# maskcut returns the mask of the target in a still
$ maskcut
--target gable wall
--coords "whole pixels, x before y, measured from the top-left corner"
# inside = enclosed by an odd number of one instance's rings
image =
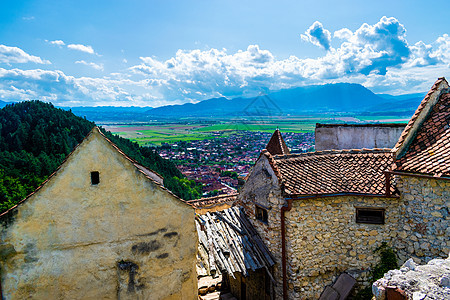
[[[46,299],[79,299],[83,298],[104,299],[123,299],[139,297],[157,299],[195,299],[197,289],[195,269],[197,236],[195,230],[193,209],[150,181],[113,148],[99,133],[93,133],[81,144],[57,173],[37,192],[2,220],[0,253],[3,296],[7,299],[39,298]],[[92,186],[90,180],[90,171],[100,171],[100,185]]]
[[[248,179],[240,191],[238,198],[239,203],[242,205],[248,218],[275,259],[276,265],[273,267],[274,277],[277,281],[275,288],[275,293],[280,300],[282,296],[282,289],[281,254],[281,230],[280,219],[281,215],[280,210],[282,205],[284,205],[284,200],[281,195],[281,191],[278,185],[278,180],[265,156],[261,156],[252,169]],[[268,209],[268,222],[266,224],[255,218],[255,209],[256,203]]]

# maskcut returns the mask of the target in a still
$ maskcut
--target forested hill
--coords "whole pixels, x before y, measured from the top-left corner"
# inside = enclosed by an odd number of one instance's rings
[[[85,119],[75,116],[72,112],[56,108],[51,104],[38,101],[27,101],[5,106],[0,111],[0,211],[7,210],[32,192],[62,163],[65,158],[83,139],[96,124]],[[128,155],[143,165],[161,174],[164,178],[165,186],[179,196],[187,200],[197,198],[201,195],[201,187],[186,179],[172,162],[163,159],[150,148],[144,148],[128,140],[112,134],[103,130],[104,134]]]

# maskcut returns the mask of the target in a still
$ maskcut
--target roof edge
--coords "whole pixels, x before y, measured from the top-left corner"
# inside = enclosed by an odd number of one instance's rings
[[[335,193],[313,194],[286,194],[284,195],[285,199],[291,199],[295,200],[308,199],[327,197],[351,196],[370,197],[394,198],[398,198],[401,196],[396,195],[392,195],[388,197],[387,197],[385,193],[381,194],[371,194],[361,193],[345,192],[341,192],[339,193]]]
[[[80,143],[75,146],[73,150],[69,153],[63,161],[53,173],[49,175],[47,179],[32,192],[23,199],[20,201],[15,205],[9,209],[0,214],[0,218],[1,218],[6,215],[10,212],[16,209],[19,205],[23,203],[39,191],[52,177],[56,175],[56,174],[66,162],[73,154],[86,139],[92,134],[94,130],[97,126],[94,126],[90,131],[83,139]]]
[[[144,173],[137,165],[141,166],[141,165],[129,157],[116,145],[105,136],[101,131],[98,126],[94,126],[90,131],[83,139],[80,143],[76,145],[74,149],[69,153],[63,161],[53,173],[49,175],[47,179],[32,192],[14,206],[0,214],[0,218],[1,218],[8,214],[38,192],[48,181],[56,175],[56,174],[80,146],[93,134],[99,134],[117,151],[126,159],[132,163],[137,170],[154,183],[180,201],[193,208],[194,208],[192,204],[188,203],[186,200],[182,199],[169,190],[162,184],[153,178]],[[150,171],[162,179],[164,178],[156,172],[142,166],[144,168]]]
[[[395,160],[403,156],[416,135],[416,133],[425,120],[440,97],[441,93],[444,89],[449,88],[449,85],[445,77],[440,77],[434,84],[430,90],[424,98],[413,115],[402,133],[397,143],[392,150],[395,156]]]
[[[355,154],[386,153],[390,153],[392,149],[386,148],[375,148],[371,149],[365,148],[361,148],[363,149],[351,149],[329,150],[325,150],[310,152],[301,153],[297,153],[286,155],[278,155],[272,156],[274,160],[293,158],[301,157],[316,156],[335,154]]]
[[[171,191],[166,188],[163,184],[163,177],[158,173],[150,169],[143,166],[133,159],[128,156],[116,145],[104,135],[101,131],[98,126],[95,126],[92,130],[91,132],[94,132],[100,134],[102,138],[104,138],[106,142],[107,142],[120,154],[127,160],[142,174],[148,179],[162,189],[181,202],[191,207],[192,208],[194,208],[194,206],[183,199],[176,195]],[[162,180],[158,180],[154,178],[153,178],[144,172],[140,167],[141,167],[146,170],[160,178]]]

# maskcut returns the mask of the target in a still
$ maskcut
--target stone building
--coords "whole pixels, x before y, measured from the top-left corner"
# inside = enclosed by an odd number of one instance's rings
[[[0,216],[1,224],[0,262],[1,266],[1,289],[3,299],[169,299],[193,299],[197,297],[196,261],[197,239],[194,220],[194,208],[164,188],[161,176],[145,168],[125,155],[95,127],[51,177],[31,195],[15,207]]]
[[[249,219],[260,235],[275,258],[274,275],[276,281],[275,294],[277,299],[317,299],[327,285],[331,285],[340,274],[345,272],[356,278],[360,286],[368,284],[369,269],[379,260],[373,251],[385,241],[396,250],[401,263],[411,256],[424,262],[436,257],[447,257],[450,249],[449,211],[450,206],[450,95],[447,80],[440,78],[426,96],[404,130],[393,149],[328,150],[302,154],[289,154],[277,129],[266,148],[261,154],[240,192],[239,199]]]

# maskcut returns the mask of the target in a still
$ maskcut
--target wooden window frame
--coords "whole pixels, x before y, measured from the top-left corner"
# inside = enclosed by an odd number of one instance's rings
[[[365,224],[371,224],[384,225],[385,223],[385,208],[363,207],[356,207],[356,212],[355,219],[356,223]],[[374,214],[372,215],[374,216],[370,216],[370,213]],[[375,214],[379,214],[378,216]],[[366,213],[369,212],[369,214]]]
[[[265,224],[268,224],[268,209],[260,205],[255,204],[255,218],[259,221]]]

